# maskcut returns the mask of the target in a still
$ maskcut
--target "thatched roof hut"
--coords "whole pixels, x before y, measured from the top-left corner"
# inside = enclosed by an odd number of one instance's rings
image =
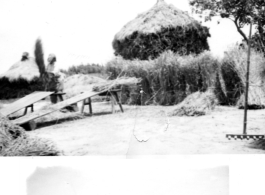
[[[172,50],[173,52],[177,52],[183,55],[193,53],[197,54],[209,49],[207,38],[210,37],[209,30],[207,27],[203,27],[200,23],[191,17],[185,12],[180,10],[175,7],[164,2],[164,0],[158,0],[156,4],[150,10],[139,15],[133,20],[128,23],[114,36],[113,47],[115,51],[115,55],[120,55],[126,59],[133,59],[137,58],[141,60],[145,60],[150,58],[153,59],[166,50]]]
[[[8,78],[10,82],[17,80],[21,78],[26,80],[29,82],[33,80],[33,78],[41,76],[40,75],[39,70],[34,58],[29,58],[26,60],[20,61],[11,66],[9,70],[3,74],[0,75],[0,78],[4,77]]]

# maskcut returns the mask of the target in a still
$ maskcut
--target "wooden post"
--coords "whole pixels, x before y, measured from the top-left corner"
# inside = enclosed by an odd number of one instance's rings
[[[81,110],[82,115],[84,112],[85,100],[82,101]]]
[[[247,64],[246,81],[245,95],[245,99],[244,116],[244,123],[243,134],[247,134],[247,118],[248,102],[248,98],[249,82],[249,72],[250,62],[251,46],[252,27],[252,23],[251,21],[250,28],[248,44],[248,51]]]
[[[91,98],[88,98],[89,111],[92,116],[92,102]]]
[[[112,113],[115,113],[115,97],[113,92],[110,92],[111,96],[111,101]]]
[[[116,93],[115,91],[114,95],[116,99],[116,101],[118,104],[120,108],[121,112],[124,112],[122,106],[122,105],[119,99],[117,91]]]

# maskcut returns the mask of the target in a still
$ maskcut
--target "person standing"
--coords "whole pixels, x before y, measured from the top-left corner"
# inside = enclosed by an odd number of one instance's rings
[[[55,64],[56,60],[56,56],[54,54],[50,54],[48,57],[48,63],[46,67],[46,72],[53,73],[54,75]]]
[[[27,52],[23,52],[22,56],[21,61],[25,61],[29,59],[29,53]]]

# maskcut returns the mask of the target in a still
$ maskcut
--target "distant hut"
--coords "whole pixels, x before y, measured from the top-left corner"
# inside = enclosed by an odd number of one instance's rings
[[[178,53],[182,55],[187,55],[193,53],[198,54],[205,50],[209,50],[209,46],[207,40],[210,36],[208,28],[203,26],[197,21],[191,17],[185,12],[180,10],[175,7],[164,2],[164,0],[158,0],[155,6],[154,6],[148,11],[139,15],[133,20],[126,24],[115,36],[113,42],[113,47],[115,51],[115,55],[120,55],[126,59],[138,59],[142,60],[153,59],[159,56],[164,50],[170,50]]]
[[[15,81],[20,79],[24,79],[28,81],[28,82],[32,81],[35,77],[39,77],[40,75],[39,70],[34,58],[29,57],[29,54],[26,52],[24,52],[20,61],[16,63],[12,66],[10,68],[8,71],[1,75],[0,74],[0,78],[6,77],[10,82]]]

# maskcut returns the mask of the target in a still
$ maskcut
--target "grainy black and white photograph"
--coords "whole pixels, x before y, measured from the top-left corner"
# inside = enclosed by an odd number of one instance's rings
[[[263,154],[265,146],[265,114],[264,110],[265,106],[265,2],[254,0],[128,0],[124,1],[114,0],[100,0],[96,1],[84,0],[52,1],[16,0],[0,0],[0,156],[91,156],[110,157],[164,156],[186,154]]]

